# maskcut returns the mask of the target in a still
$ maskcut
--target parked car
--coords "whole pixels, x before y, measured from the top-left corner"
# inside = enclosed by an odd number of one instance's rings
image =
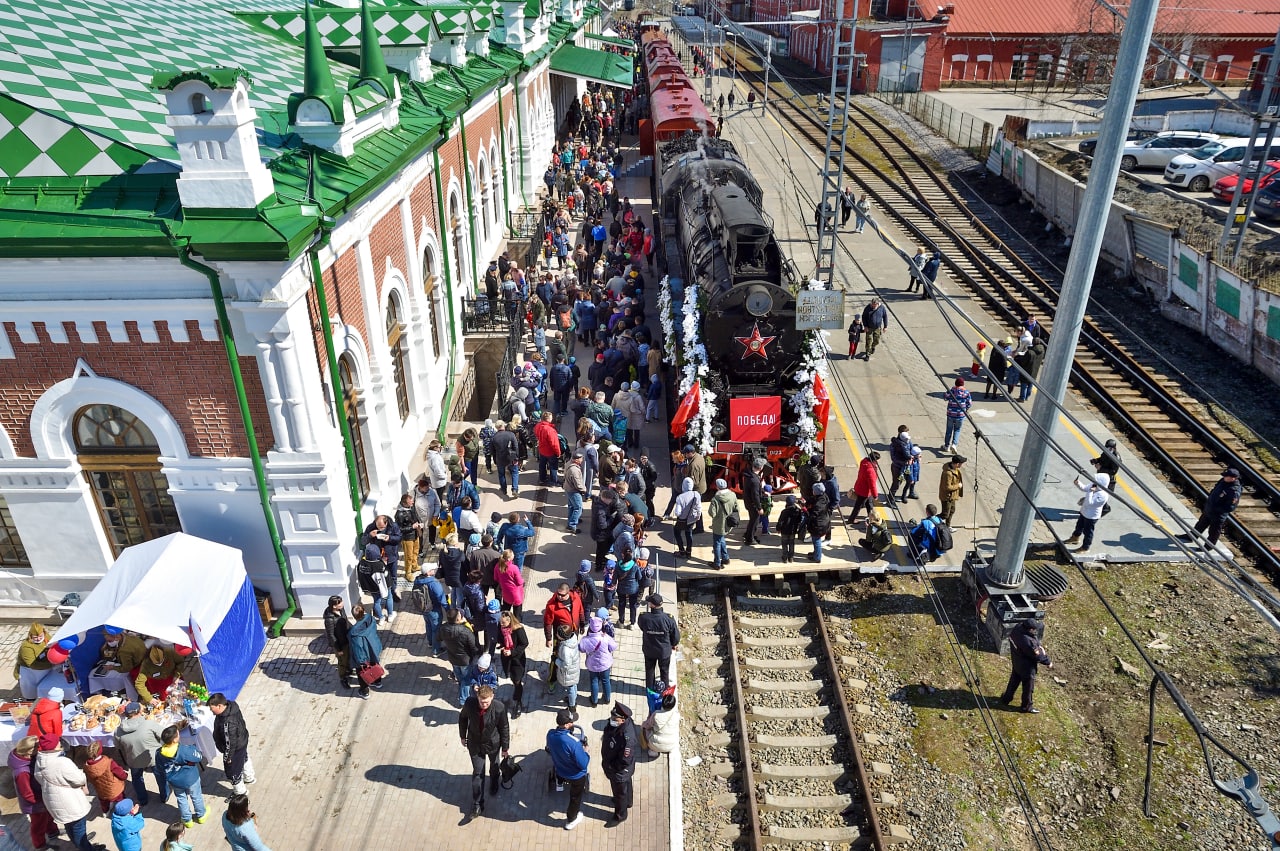
[[[1257,217],[1271,221],[1280,220],[1280,179],[1265,187],[1257,194],[1254,204],[1254,212]]]
[[[1137,142],[1150,138],[1155,135],[1155,131],[1135,128],[1129,130],[1126,136],[1126,142]],[[1094,154],[1098,141],[1098,137],[1094,136],[1083,140],[1078,143],[1078,150],[1082,153],[1091,156]]]
[[[1212,194],[1219,200],[1229,203],[1233,197],[1237,186],[1241,181],[1241,174],[1237,172],[1218,179],[1213,185]],[[1267,162],[1257,183],[1259,189],[1265,188],[1275,181],[1280,174],[1280,159]],[[1243,183],[1242,194],[1246,195],[1254,191],[1254,178],[1244,178]]]
[[[1167,183],[1198,192],[1208,191],[1216,180],[1238,171],[1249,143],[1249,139],[1223,138],[1207,144],[1187,154],[1179,155],[1171,160],[1164,173],[1164,178]],[[1255,150],[1260,154],[1261,148],[1255,145]]]
[[[1196,131],[1165,131],[1147,139],[1126,144],[1122,150],[1121,169],[1130,170],[1140,167],[1151,168],[1164,168],[1177,156],[1190,152],[1219,138],[1218,134]]]

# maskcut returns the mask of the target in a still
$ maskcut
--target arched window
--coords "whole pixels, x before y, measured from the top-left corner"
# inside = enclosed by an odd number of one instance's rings
[[[132,413],[112,405],[94,405],[80,409],[73,421],[73,433],[81,466],[94,495],[104,527],[116,556],[127,547],[181,530],[181,525],[159,462],[159,445],[152,431]]]
[[[443,345],[440,331],[439,314],[439,300],[435,295],[436,285],[439,273],[435,252],[429,244],[424,250],[423,265],[424,291],[426,295],[427,310],[430,326],[430,330],[435,356],[438,360],[443,356]]]
[[[401,319],[397,297],[393,294],[389,297],[386,315],[386,326],[387,342],[392,364],[392,375],[395,386],[397,405],[402,422],[408,418],[410,410],[406,379],[407,346],[404,332],[405,326]]]
[[[196,93],[190,96],[190,105],[192,113],[197,115],[209,112],[208,101],[206,95],[202,93]]]
[[[479,168],[479,178],[481,195],[480,204],[480,215],[483,238],[485,242],[489,241],[491,220],[490,210],[491,196],[491,185],[489,169],[486,161],[482,159]]]
[[[462,214],[462,206],[457,192],[451,194],[449,207],[450,223],[450,236],[453,248],[452,255],[456,271],[454,282],[461,282],[464,278],[463,271],[467,265],[464,256],[466,238]]]
[[[353,378],[353,371],[350,359],[345,355],[339,358],[339,376],[342,387],[343,413],[351,436],[358,480],[362,499],[368,495],[370,489],[363,441],[362,420],[359,411],[359,399]]]

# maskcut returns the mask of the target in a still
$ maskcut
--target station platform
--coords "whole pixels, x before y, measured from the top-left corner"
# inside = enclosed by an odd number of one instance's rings
[[[946,417],[943,395],[957,377],[964,377],[975,401],[959,442],[966,485],[954,521],[955,548],[927,570],[958,571],[964,553],[971,549],[992,555],[1003,504],[1028,426],[1020,414],[1029,415],[1032,403],[982,398],[986,380],[971,378],[968,345],[1017,335],[1018,329],[1003,327],[990,318],[979,302],[941,271],[937,283],[950,300],[924,300],[906,289],[910,275],[890,241],[913,255],[915,246],[882,215],[875,216],[885,237],[869,229],[853,235],[852,222],[840,231],[835,280],[846,293],[846,324],[877,294],[890,310],[889,330],[871,358],[848,359],[846,331],[826,331],[834,409],[827,440],[827,461],[836,467],[843,492],[852,485],[857,464],[870,449],[881,452],[882,491],[889,472],[888,446],[900,423],[908,426],[914,442],[924,450],[918,500],[902,501],[895,515],[882,505],[877,510],[890,519],[896,544],[885,559],[873,560],[855,542],[858,529],[846,533],[852,553],[833,546],[829,553],[865,571],[912,572],[919,569],[905,545],[909,521],[923,517],[925,503],[936,503],[941,470],[952,454],[940,452]],[[1162,475],[1126,448],[1123,436],[1111,433],[1086,403],[1070,391],[1063,405],[1080,423],[1076,426],[1060,413],[1054,437],[1070,459],[1051,458],[1037,503],[1061,539],[1071,535],[1082,493],[1072,484],[1078,471],[1093,472],[1088,463],[1106,438],[1117,437],[1123,468],[1111,512],[1099,522],[1092,548],[1072,555],[1083,562],[1132,562],[1185,561],[1190,557],[1169,537],[1181,529],[1171,517],[1192,523],[1198,515],[1179,495],[1169,490]],[[733,141],[761,183],[777,237],[804,274],[815,269],[816,234],[812,214],[819,198],[821,154],[798,145],[780,122],[761,108],[746,109],[744,87],[738,86],[735,110],[729,111],[721,135]],[[1044,522],[1034,527],[1032,544],[1054,541]],[[732,79],[716,77],[714,94],[728,93]],[[986,440],[975,439],[974,423],[978,424]],[[958,340],[949,323],[955,324],[966,339]]]

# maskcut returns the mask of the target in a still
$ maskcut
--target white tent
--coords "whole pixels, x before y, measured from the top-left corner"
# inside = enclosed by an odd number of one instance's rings
[[[54,635],[54,641],[82,634],[84,638],[71,654],[78,671],[87,671],[96,659],[101,640],[101,626],[110,625],[177,644],[193,646],[201,652],[201,661],[209,691],[222,691],[233,698],[247,679],[266,642],[251,583],[244,568],[241,550],[182,533],[177,533],[126,548],[96,587]]]

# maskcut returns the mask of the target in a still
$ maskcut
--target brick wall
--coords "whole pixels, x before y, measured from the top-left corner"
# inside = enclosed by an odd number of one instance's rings
[[[404,242],[400,211],[398,205],[393,205],[372,228],[369,241],[379,304],[381,304],[384,273],[387,267],[386,259],[390,257],[391,265],[402,273],[407,283],[410,273],[407,261],[407,251]]]
[[[23,344],[10,322],[1,326],[17,356],[0,361],[0,397],[7,403],[0,407],[0,417],[20,456],[35,457],[29,425],[34,404],[51,386],[71,376],[80,358],[100,377],[118,379],[149,394],[167,409],[183,432],[190,455],[212,457],[246,457],[248,450],[224,347],[219,340],[205,341],[200,337],[197,322],[186,322],[188,343],[173,342],[165,322],[158,322],[159,343],[143,343],[135,322],[124,322],[129,342],[113,343],[103,322],[93,323],[99,342],[95,344],[82,343],[72,326],[66,326],[67,343],[52,343],[42,323],[34,323],[39,342]],[[256,360],[251,356],[241,356],[240,364],[261,451],[266,452],[274,443]]]

